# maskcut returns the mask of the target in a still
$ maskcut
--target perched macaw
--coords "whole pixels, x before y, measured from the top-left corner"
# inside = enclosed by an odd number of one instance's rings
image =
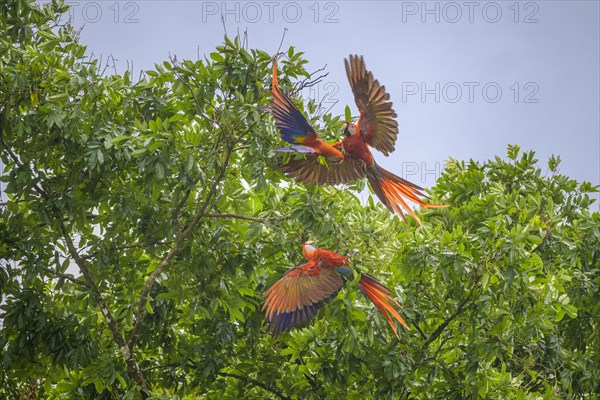
[[[279,150],[307,153],[304,158],[291,159],[280,167],[285,174],[302,182],[316,185],[345,183],[366,178],[381,202],[393,213],[397,213],[405,220],[404,209],[421,224],[420,220],[406,202],[407,199],[427,208],[446,207],[425,202],[419,197],[427,197],[422,192],[422,188],[380,167],[375,161],[369,147],[373,147],[387,156],[394,151],[398,130],[397,116],[392,107],[389,95],[366,67],[362,56],[351,55],[345,62],[346,71],[360,114],[357,122],[346,122],[343,127],[344,135],[343,141],[330,146],[318,138],[316,133],[289,98],[278,89],[276,59],[273,68],[273,80],[272,91],[274,95],[271,110],[283,139],[294,146]],[[319,160],[320,155],[325,157],[325,164]]]
[[[340,255],[332,251],[314,247],[310,241],[303,244],[303,253],[308,262],[304,264],[293,268],[263,294],[266,299],[263,307],[266,311],[267,330],[275,337],[285,330],[298,326],[314,316],[324,305],[336,296],[347,278],[352,280],[353,272],[348,266],[348,257]],[[406,328],[410,329],[407,324],[393,306],[400,307],[398,303],[392,296],[392,292],[371,275],[361,274],[358,285],[362,293],[376,306],[386,319],[392,328],[395,334],[399,337],[393,318]]]

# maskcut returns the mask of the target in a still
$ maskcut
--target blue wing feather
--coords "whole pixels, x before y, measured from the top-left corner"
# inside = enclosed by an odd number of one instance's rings
[[[276,152],[290,152],[309,153],[315,153],[317,152],[313,149],[308,147],[302,146],[289,146],[291,147],[286,147],[280,148],[273,150]]]
[[[270,111],[274,117],[276,125],[280,131],[282,139],[292,144],[301,144],[310,136],[316,137],[316,133],[302,114],[288,97],[276,87],[273,87],[274,96],[271,102],[271,107]]]

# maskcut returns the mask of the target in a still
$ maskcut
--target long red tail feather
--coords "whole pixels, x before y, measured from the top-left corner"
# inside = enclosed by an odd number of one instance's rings
[[[400,308],[399,304],[392,296],[392,292],[380,283],[377,279],[370,275],[366,274],[362,274],[359,283],[359,287],[362,292],[378,309],[386,319],[396,335],[399,338],[394,319],[397,321],[407,329],[410,330],[409,326],[396,310],[394,306]]]
[[[375,164],[367,171],[367,177],[369,182],[375,193],[383,204],[393,213],[398,213],[405,222],[406,218],[403,211],[408,212],[422,227],[422,223],[411,207],[407,204],[406,199],[426,208],[444,208],[448,205],[438,205],[425,202],[421,197],[428,197],[422,192],[422,188],[394,174]]]

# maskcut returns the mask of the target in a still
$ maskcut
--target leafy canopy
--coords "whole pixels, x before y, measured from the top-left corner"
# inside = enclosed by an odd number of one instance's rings
[[[67,8],[56,1],[42,7],[25,0],[4,4],[0,24],[0,116],[0,144],[6,202],[0,206],[0,321],[0,398],[198,398],[447,398],[562,398],[600,394],[600,261],[600,214],[590,210],[592,186],[558,174],[559,159],[552,157],[545,174],[532,153],[510,145],[507,157],[481,162],[451,160],[431,193],[433,201],[449,204],[450,208],[422,212],[425,228],[403,223],[371,199],[363,205],[356,195],[364,186],[310,188],[287,180],[272,168],[278,159],[269,151],[281,142],[265,107],[269,101],[271,55],[246,48],[237,39],[226,39],[207,59],[164,62],[135,83],[128,74],[103,76],[97,61],[84,59],[85,47],[78,42],[72,28],[57,22]],[[354,268],[375,275],[394,290],[412,327],[397,340],[381,315],[349,286],[307,326],[274,339],[264,333],[261,294],[290,267],[301,263],[301,242],[315,238],[320,246],[349,254]],[[282,86],[291,88],[296,81],[309,77],[302,54],[290,48],[282,65]],[[310,121],[323,132],[338,132],[342,117],[326,115]],[[314,116],[317,104],[309,101],[305,109]]]

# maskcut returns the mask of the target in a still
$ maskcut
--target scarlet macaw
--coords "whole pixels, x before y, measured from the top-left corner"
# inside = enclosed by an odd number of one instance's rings
[[[285,174],[302,182],[315,185],[347,183],[366,178],[381,202],[393,213],[397,213],[405,220],[403,208],[421,224],[420,220],[406,202],[407,199],[427,208],[434,207],[445,207],[424,202],[419,196],[427,197],[421,192],[422,188],[380,167],[375,161],[369,147],[373,147],[387,156],[394,151],[398,131],[397,116],[392,107],[389,95],[366,67],[362,56],[351,55],[345,62],[346,71],[360,114],[357,123],[346,122],[343,127],[345,136],[342,141],[331,146],[319,139],[316,133],[289,98],[279,90],[278,86],[276,58],[273,67],[273,84],[271,89],[274,96],[271,106],[271,111],[274,116],[276,125],[282,134],[282,138],[294,146],[279,150],[307,153],[304,158],[291,159],[280,167]],[[321,155],[325,158],[325,164],[318,159]]]
[[[352,279],[353,274],[348,265],[348,257],[339,255],[335,252],[319,248],[315,248],[311,242],[305,242],[303,246],[303,253],[308,262],[302,265],[294,267],[264,293],[263,298],[266,298],[263,308],[266,312],[267,330],[275,337],[285,330],[298,326],[314,316],[324,305],[336,296],[346,279]],[[392,292],[371,275],[361,274],[358,285],[361,291],[379,310],[389,323],[398,338],[398,333],[392,317],[406,328],[410,329],[406,323],[393,306],[401,307],[392,296]]]
[[[292,177],[304,182],[315,184],[329,184],[346,183],[365,178],[365,167],[362,161],[349,159],[342,163],[345,158],[341,151],[341,142],[337,143],[332,146],[320,139],[315,131],[287,95],[279,90],[277,74],[277,59],[275,59],[273,67],[273,81],[271,89],[274,96],[271,102],[270,111],[274,117],[276,125],[280,131],[283,139],[293,146],[277,149],[277,151],[286,151],[302,153],[308,153],[307,164],[302,173]],[[319,162],[319,156],[325,157],[326,164]]]

